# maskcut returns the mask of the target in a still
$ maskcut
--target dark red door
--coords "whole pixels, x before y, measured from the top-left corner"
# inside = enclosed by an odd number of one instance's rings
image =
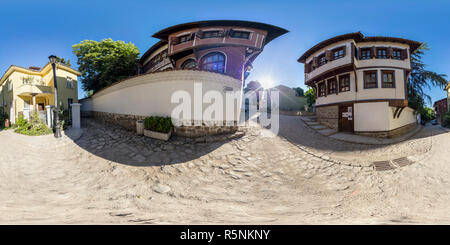
[[[353,105],[351,104],[349,105],[345,105],[339,106],[339,127],[340,131],[348,132],[352,132],[354,131],[353,124],[354,126],[353,109]]]

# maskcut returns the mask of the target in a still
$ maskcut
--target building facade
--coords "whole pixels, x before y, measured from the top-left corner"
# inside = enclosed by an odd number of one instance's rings
[[[341,131],[353,132],[359,134],[380,137],[393,137],[412,129],[416,123],[416,116],[414,111],[408,107],[407,92],[408,77],[411,71],[410,54],[419,47],[420,43],[415,41],[392,37],[366,37],[359,32],[337,36],[321,42],[305,52],[298,60],[305,65],[305,84],[312,87],[316,93],[316,113],[319,122],[331,128]]]
[[[52,67],[51,63],[47,63],[43,68],[33,67],[25,68],[13,65],[9,67],[0,80],[0,106],[9,116],[10,121],[14,123],[21,114],[26,118],[29,118],[31,113],[35,111],[43,113],[48,105],[55,106],[55,92]],[[78,102],[78,88],[77,79],[81,74],[77,71],[67,66],[60,64],[56,64],[56,70],[58,93],[58,106],[69,110],[70,104]]]
[[[140,64],[139,73],[146,73],[171,69],[192,69],[216,72],[231,76],[239,80],[244,81],[252,67],[251,65],[254,60],[262,51],[265,45],[279,36],[287,33],[287,30],[267,24],[247,21],[227,20],[212,20],[187,23],[169,27],[154,34],[153,37],[161,40],[145,52],[141,58],[139,64]]]
[[[446,98],[439,100],[434,103],[434,105],[433,105],[436,116],[437,122],[442,123],[442,119],[444,114],[445,114],[449,111],[448,106],[448,99]]]
[[[160,40],[145,52],[139,59],[138,76],[126,79],[98,91],[89,98],[83,101],[86,105],[81,108],[83,115],[90,115],[103,121],[121,126],[130,130],[136,130],[136,121],[149,116],[166,116],[171,117],[174,124],[174,135],[196,138],[217,134],[231,133],[237,130],[241,112],[243,82],[251,67],[251,63],[262,51],[266,44],[288,31],[281,28],[266,24],[254,22],[233,20],[213,20],[187,23],[173,26],[162,30],[152,36]],[[223,98],[222,109],[211,114],[207,113],[211,104],[203,101],[213,94]],[[186,111],[180,112],[178,107],[181,102],[186,102]],[[186,97],[178,98],[181,94]],[[233,97],[228,96],[233,93]]]

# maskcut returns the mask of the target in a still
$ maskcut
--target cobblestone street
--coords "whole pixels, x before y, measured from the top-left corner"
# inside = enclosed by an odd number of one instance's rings
[[[89,223],[198,224],[213,223],[314,224],[329,223],[352,224],[417,223],[449,223],[450,219],[450,183],[449,152],[443,147],[450,142],[450,134],[437,126],[427,126],[407,141],[392,145],[359,145],[338,141],[318,134],[306,127],[298,117],[280,116],[280,134],[276,137],[263,137],[260,133],[266,129],[252,128],[242,137],[218,142],[200,143],[184,138],[174,137],[168,142],[153,140],[116,127],[103,125],[91,120],[83,120],[83,135],[74,141],[68,136],[56,141],[52,135],[33,137],[16,134],[12,130],[0,131],[0,201],[1,223]],[[390,160],[399,157],[408,157],[415,160],[413,164],[388,171],[375,171],[371,163],[375,161]]]

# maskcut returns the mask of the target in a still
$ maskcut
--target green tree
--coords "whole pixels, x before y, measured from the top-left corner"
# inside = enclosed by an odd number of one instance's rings
[[[247,93],[249,91],[258,91],[263,90],[263,89],[261,85],[258,81],[250,81],[244,89],[244,93]]]
[[[295,87],[297,88],[293,88],[296,92],[296,96],[304,96],[304,90],[300,87]]]
[[[315,102],[315,92],[312,88],[308,87],[308,89],[304,94],[305,98],[306,96],[308,106],[311,107]]]
[[[113,83],[137,74],[136,73],[139,55],[139,49],[132,43],[126,43],[122,41],[114,41],[109,38],[99,42],[91,40],[86,40],[72,46],[73,52],[77,57],[77,63],[79,66],[78,70],[82,73],[81,80],[84,90],[88,91],[92,89],[94,93],[107,86]]]
[[[411,68],[412,68],[407,87],[408,93],[408,106],[416,110],[421,114],[423,118],[426,118],[428,111],[425,106],[427,101],[431,104],[431,97],[424,92],[424,88],[429,88],[432,86],[437,86],[443,88],[447,84],[446,75],[444,74],[440,74],[425,69],[426,65],[421,61],[425,51],[429,50],[429,49],[426,43],[422,43],[411,55]]]
[[[56,62],[67,66],[70,67],[71,67],[71,64],[69,59],[67,60],[66,60],[63,58],[56,57]]]
[[[429,107],[422,108],[424,109],[420,111],[422,118],[425,121],[429,121],[435,119],[436,119],[436,117],[435,113],[433,109]]]

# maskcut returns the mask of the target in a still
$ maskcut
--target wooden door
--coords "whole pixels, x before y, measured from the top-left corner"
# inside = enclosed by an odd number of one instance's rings
[[[340,131],[349,132],[353,132],[354,130],[354,125],[353,108],[353,104],[348,104],[350,105],[343,105],[339,106],[339,129]]]

